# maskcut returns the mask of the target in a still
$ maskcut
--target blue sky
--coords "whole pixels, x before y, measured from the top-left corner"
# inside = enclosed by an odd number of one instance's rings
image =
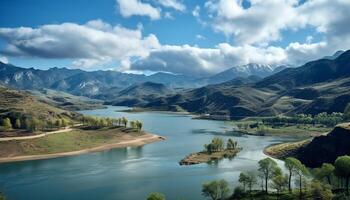
[[[349,48],[350,34],[348,28],[343,27],[349,20],[350,3],[342,0],[329,1],[321,0],[300,1],[296,0],[213,0],[200,1],[188,0],[90,0],[62,0],[58,1],[50,0],[1,0],[0,5],[0,11],[2,15],[0,22],[0,59],[19,66],[45,69],[56,66],[61,67],[81,68],[86,70],[109,69],[124,71],[167,71],[175,73],[192,73],[202,75],[218,72],[228,68],[253,62],[275,65],[286,64],[300,65],[304,62],[331,54],[337,50]],[[113,34],[113,40],[108,42],[109,34]],[[341,34],[342,42],[336,40]],[[30,28],[24,31],[23,27]],[[114,31],[117,26],[119,31]],[[334,14],[335,9],[339,13]],[[84,35],[74,34],[78,32]],[[60,35],[54,32],[59,31]]]

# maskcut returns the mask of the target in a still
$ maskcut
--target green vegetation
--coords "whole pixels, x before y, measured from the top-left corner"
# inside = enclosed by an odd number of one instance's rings
[[[341,177],[344,181],[345,179],[346,192],[348,196],[349,194],[349,190],[350,172],[350,156],[342,156],[337,158],[334,164],[335,168],[335,172],[336,176]]]
[[[206,163],[219,160],[223,158],[233,158],[241,149],[237,147],[237,142],[229,138],[226,144],[226,150],[225,147],[225,143],[222,138],[214,137],[211,142],[212,143],[206,144],[204,146],[204,151],[193,153],[187,156],[178,163],[181,165],[191,165],[195,164]]]
[[[12,125],[10,119],[9,118],[5,118],[2,123],[2,125],[4,128],[4,130],[11,130],[12,129]]]
[[[233,121],[232,123],[234,127],[234,131],[240,132],[244,134],[259,135],[293,135],[302,136],[319,135],[323,133],[331,130],[331,128],[324,125],[318,124],[302,124],[282,123],[278,123],[274,124],[268,123],[263,123],[263,118],[248,118],[243,120],[237,121]]]
[[[290,157],[284,160],[287,171],[287,174],[283,174],[281,169],[273,159],[269,158],[262,159],[258,163],[258,168],[256,172],[241,172],[238,180],[241,185],[233,189],[233,193],[231,196],[229,186],[225,180],[215,180],[202,184],[202,195],[214,200],[222,200],[226,199],[241,200],[257,200],[288,199],[292,200],[296,199],[315,200],[313,199],[325,200],[338,199],[345,200],[350,198],[348,191],[350,176],[350,156],[341,156],[335,161],[334,165],[325,162],[320,168],[310,169],[306,168],[300,161],[295,158]],[[261,190],[257,190],[258,182],[257,177],[261,178]],[[276,192],[268,192],[268,188],[273,190]],[[295,187],[291,186],[293,181],[295,181]]]
[[[268,191],[268,183],[269,179],[270,179],[275,176],[275,175],[279,169],[276,162],[270,158],[266,158],[264,159],[259,161],[259,167],[258,171],[261,172],[262,177],[264,180],[265,192],[267,195]]]
[[[0,87],[0,131],[9,132],[14,133],[28,131],[26,132],[48,131],[57,129],[77,122],[80,114],[68,111],[58,108],[37,100],[37,99],[30,94],[26,92],[14,90],[6,88]],[[62,121],[54,126],[53,124],[59,120]]]
[[[219,200],[226,199],[228,196],[230,192],[228,182],[222,179],[222,180],[206,182],[207,183],[203,183],[202,188],[202,192],[203,196],[208,197],[209,197],[213,200]]]
[[[0,200],[6,200],[6,198],[1,192],[0,195]]]
[[[325,112],[323,112],[313,116],[309,114],[310,115],[302,114],[297,114],[291,117],[282,116],[278,116],[269,118],[263,118],[262,121],[265,124],[272,125],[276,125],[283,124],[281,125],[288,124],[299,124],[306,125],[304,124],[319,125],[324,125],[328,127],[333,127],[338,124],[342,122],[346,119],[343,113],[339,113],[335,112],[328,114]]]
[[[150,193],[146,200],[166,200],[165,195],[161,193],[155,192],[151,193]]]

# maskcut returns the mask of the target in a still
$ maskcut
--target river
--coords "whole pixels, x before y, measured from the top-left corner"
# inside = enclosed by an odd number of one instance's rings
[[[0,191],[4,192],[9,200],[71,200],[75,199],[94,200],[132,200],[145,199],[148,194],[155,191],[165,193],[168,199],[204,199],[201,195],[201,184],[206,181],[225,178],[230,184],[231,188],[238,185],[237,179],[241,171],[253,170],[257,168],[257,161],[265,157],[262,151],[268,145],[281,142],[295,140],[295,138],[264,136],[266,137],[252,136],[232,136],[230,124],[222,121],[194,120],[191,116],[171,113],[157,112],[127,113],[118,112],[127,108],[110,106],[106,109],[81,111],[83,114],[108,117],[126,117],[130,120],[141,120],[144,124],[144,130],[167,137],[165,141],[149,144],[142,147],[117,149],[107,151],[53,159],[0,164]],[[209,142],[216,135],[226,140],[231,137],[244,149],[232,160],[225,159],[214,164],[204,164],[188,166],[180,166],[177,162],[190,153],[202,150],[204,144]]]

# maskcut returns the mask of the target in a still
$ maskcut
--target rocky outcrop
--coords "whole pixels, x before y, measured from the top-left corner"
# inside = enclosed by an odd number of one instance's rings
[[[297,158],[308,167],[318,167],[322,165],[322,163],[334,163],[337,157],[345,155],[350,155],[350,123],[346,124],[342,124],[337,126],[328,134],[324,136],[315,137],[310,143],[300,148],[296,154]]]

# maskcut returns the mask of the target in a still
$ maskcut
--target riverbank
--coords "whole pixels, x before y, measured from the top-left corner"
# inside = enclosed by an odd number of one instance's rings
[[[311,142],[311,139],[306,139],[308,140],[304,140],[296,142],[291,142],[278,144],[269,146],[265,148],[263,152],[267,155],[274,158],[279,159],[284,159],[288,157],[295,157],[297,153],[298,150],[304,146],[305,146]]]
[[[114,129],[92,130],[81,130],[79,129],[68,132],[57,134],[49,135],[45,137],[34,139],[19,141],[6,141],[0,142],[0,163],[14,162],[19,161],[45,159],[78,155],[86,153],[109,150],[116,148],[121,148],[131,146],[140,146],[166,139],[160,136],[143,132],[139,133],[130,129],[120,128],[112,128]]]

